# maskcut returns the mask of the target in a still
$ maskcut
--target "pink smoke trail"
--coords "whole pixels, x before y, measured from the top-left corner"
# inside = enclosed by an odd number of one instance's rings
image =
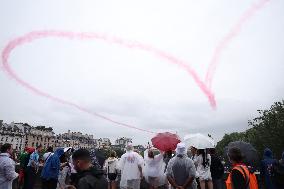
[[[17,47],[26,43],[32,42],[37,39],[52,37],[72,39],[87,40],[95,39],[123,46],[127,48],[133,49],[137,49],[145,51],[150,53],[158,57],[166,60],[170,63],[177,65],[183,69],[193,78],[197,85],[201,90],[207,97],[209,101],[212,108],[216,108],[216,103],[214,95],[211,90],[212,80],[221,56],[222,52],[231,40],[237,35],[238,35],[244,23],[254,15],[254,13],[264,6],[269,0],[262,0],[256,4],[253,4],[242,16],[234,27],[230,31],[221,41],[217,46],[214,52],[213,57],[210,62],[207,72],[205,82],[202,81],[195,71],[190,65],[168,53],[144,44],[139,43],[137,42],[129,41],[116,37],[110,37],[106,35],[95,33],[77,33],[65,31],[37,31],[31,32],[23,36],[17,38],[9,42],[4,49],[2,53],[2,61],[3,67],[7,74],[12,78],[19,84],[34,93],[40,96],[44,97],[62,104],[68,105],[77,109],[81,111],[108,121],[124,127],[135,129],[146,132],[150,133],[154,133],[154,132],[116,121],[112,119],[97,113],[95,113],[75,103],[71,102],[65,100],[51,95],[33,86],[29,83],[20,78],[13,70],[8,63],[8,59],[12,51]]]
[[[251,7],[245,11],[237,22],[231,29],[225,37],[221,39],[220,43],[217,46],[214,51],[212,59],[210,61],[209,67],[208,67],[206,76],[205,81],[207,87],[211,90],[212,86],[213,78],[220,60],[222,52],[224,51],[226,47],[232,40],[235,37],[239,34],[244,24],[251,18],[252,18],[255,13],[265,6],[265,4],[269,2],[271,0],[260,0],[260,1],[251,5]]]
[[[70,106],[96,117],[109,121],[118,125],[146,132],[153,133],[154,132],[123,123],[119,122],[107,117],[97,113],[92,112],[81,106],[77,104],[51,95],[33,86],[29,83],[18,76],[10,66],[8,63],[8,60],[11,53],[16,47],[29,43],[33,42],[34,40],[51,37],[64,38],[70,39],[89,40],[93,39],[102,40],[111,43],[117,44],[132,49],[137,49],[141,50],[146,51],[166,60],[171,63],[179,66],[189,73],[197,84],[208,98],[212,107],[216,107],[214,96],[210,90],[208,90],[204,83],[200,79],[194,70],[188,65],[184,62],[173,56],[167,53],[147,45],[142,44],[137,42],[128,41],[120,38],[114,37],[108,37],[108,36],[95,33],[78,33],[62,31],[34,31],[10,41],[4,49],[2,53],[2,61],[3,67],[7,74],[12,78],[19,84],[35,94],[44,97],[62,104]]]

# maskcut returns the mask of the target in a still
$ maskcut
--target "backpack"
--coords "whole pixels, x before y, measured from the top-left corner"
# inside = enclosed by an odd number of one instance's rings
[[[281,185],[284,185],[284,164],[276,163],[275,165],[274,163],[273,170],[273,178],[275,181],[277,183]]]
[[[246,188],[249,189],[258,189],[258,184],[257,179],[254,173],[251,173],[247,167],[245,166],[239,165],[241,166],[237,166],[232,169],[235,169],[242,173],[242,174],[246,181]],[[227,180],[226,185],[227,185],[227,189],[232,189],[231,176],[231,174],[230,174]]]
[[[266,166],[266,171],[269,177],[270,177],[274,176],[274,172],[273,165],[272,163],[268,164]]]

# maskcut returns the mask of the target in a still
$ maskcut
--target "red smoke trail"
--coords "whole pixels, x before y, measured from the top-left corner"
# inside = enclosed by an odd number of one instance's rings
[[[239,34],[244,24],[258,11],[262,8],[263,8],[266,3],[270,1],[271,0],[260,0],[259,2],[252,4],[250,8],[245,11],[238,21],[231,29],[228,33],[220,42],[215,49],[211,60],[208,68],[205,80],[206,85],[211,91],[213,78],[217,68],[218,62],[219,64],[220,58],[222,53],[226,47],[231,41],[231,40]]]
[[[112,119],[102,115],[92,112],[81,106],[75,103],[71,102],[65,100],[51,95],[33,86],[29,83],[20,78],[13,70],[8,63],[8,59],[12,51],[17,47],[33,41],[37,39],[40,39],[52,37],[72,39],[87,40],[102,40],[106,42],[115,44],[123,46],[127,48],[134,49],[142,50],[150,53],[158,57],[166,60],[170,63],[177,65],[183,69],[193,78],[197,85],[207,97],[210,103],[211,107],[216,108],[216,103],[214,95],[211,89],[212,80],[218,63],[220,59],[221,54],[224,49],[233,38],[239,33],[241,28],[246,21],[253,16],[254,13],[265,5],[269,0],[262,0],[258,3],[253,5],[245,12],[237,23],[230,31],[221,41],[215,50],[206,74],[206,85],[201,79],[193,68],[184,61],[181,60],[168,53],[144,44],[132,41],[125,40],[117,37],[109,37],[109,36],[96,33],[77,33],[65,31],[37,31],[31,32],[23,36],[17,38],[9,42],[4,49],[2,53],[2,61],[3,67],[7,74],[12,78],[19,84],[34,93],[40,96],[44,97],[62,104],[68,105],[93,116],[98,117],[116,124],[122,126],[150,133],[154,133],[154,132],[116,121]]]
[[[12,51],[17,47],[34,41],[34,40],[51,37],[64,38],[70,39],[89,40],[93,39],[106,41],[107,42],[116,44],[121,45],[128,48],[141,50],[146,51],[166,60],[171,63],[175,64],[181,67],[191,75],[197,84],[205,94],[208,98],[212,107],[216,106],[214,95],[207,88],[204,83],[200,79],[194,70],[188,65],[184,62],[173,56],[167,53],[149,46],[136,42],[128,41],[120,38],[114,37],[108,37],[108,36],[95,33],[79,33],[60,31],[35,31],[22,36],[17,38],[9,42],[2,52],[2,61],[3,67],[7,74],[12,78],[19,84],[37,95],[42,96],[59,103],[71,106],[79,110],[89,114],[103,119],[122,126],[147,132],[153,133],[153,132],[130,125],[113,120],[107,117],[90,111],[79,105],[57,97],[51,95],[33,86],[29,83],[18,76],[13,70],[8,63],[8,59]]]

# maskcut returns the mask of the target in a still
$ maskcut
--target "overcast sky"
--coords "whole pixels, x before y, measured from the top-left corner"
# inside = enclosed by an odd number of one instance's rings
[[[64,39],[41,39],[14,49],[9,59],[9,64],[20,77],[40,89],[60,98],[76,103],[89,110],[109,117],[115,120],[156,132],[161,131],[177,132],[182,138],[185,134],[200,132],[205,134],[210,133],[217,141],[226,133],[248,129],[247,121],[257,115],[256,110],[268,108],[274,102],[284,98],[284,0],[271,0],[246,23],[239,34],[227,47],[221,57],[211,88],[216,97],[217,107],[214,111],[210,105],[207,98],[189,75],[182,69],[148,53],[130,49],[96,40],[86,41],[72,41]],[[215,47],[250,5],[259,0],[220,0],[216,1],[202,0],[183,0],[177,1],[151,0],[135,1],[131,0],[111,1],[104,0],[76,1],[71,0],[27,1],[8,0],[0,2],[0,45],[1,53],[6,44],[14,38],[35,30],[59,30],[79,32],[97,32],[136,41],[154,46],[190,63],[203,80]],[[26,122],[32,125],[41,125],[52,126],[56,133],[72,130],[92,134],[97,138],[108,137],[112,139],[123,136],[133,138],[135,143],[144,144],[151,139],[152,134],[121,127],[73,108],[36,95],[19,85],[4,72],[0,66],[0,118],[7,122]]]

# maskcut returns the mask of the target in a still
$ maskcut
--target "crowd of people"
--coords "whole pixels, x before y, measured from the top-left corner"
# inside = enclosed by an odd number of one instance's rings
[[[111,151],[108,158],[101,162],[96,158],[95,151],[90,151],[86,149],[58,148],[54,151],[51,147],[47,149],[46,153],[40,155],[43,147],[39,145],[35,148],[25,148],[25,151],[19,156],[20,164],[18,174],[15,170],[15,163],[11,157],[13,151],[10,144],[5,144],[1,146],[0,162],[0,189],[12,189],[12,181],[18,177],[18,187],[24,189],[33,189],[35,185],[36,177],[39,173],[43,189],[114,189],[118,188],[125,189],[140,189],[141,181],[146,182],[149,189],[159,189],[157,188],[172,189],[223,189],[225,185],[227,189],[252,189],[259,188],[259,184],[254,173],[248,167],[243,160],[243,155],[240,149],[235,147],[228,150],[228,157],[232,167],[226,182],[224,184],[224,166],[220,159],[216,154],[214,149],[197,149],[192,146],[189,148],[183,143],[179,143],[174,151],[159,151],[148,146],[142,155],[134,150],[133,146],[130,142],[126,147],[125,152],[120,158],[117,157],[115,151]],[[281,160],[274,160],[271,150],[265,148],[264,159],[261,161],[260,172],[267,189],[284,189],[284,152]]]

